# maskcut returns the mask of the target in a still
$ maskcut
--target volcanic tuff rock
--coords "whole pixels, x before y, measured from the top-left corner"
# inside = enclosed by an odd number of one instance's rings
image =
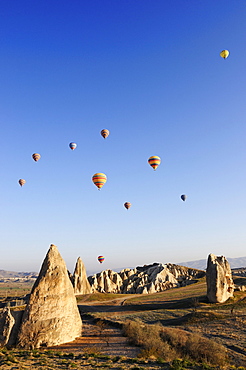
[[[38,277],[32,289],[29,300],[24,312],[18,338],[18,345],[22,347],[32,347],[37,348],[42,345],[49,346],[61,344],[66,342],[73,341],[76,337],[81,336],[82,328],[82,323],[77,304],[72,284],[68,276],[66,265],[55,245],[51,245],[44,260]]]
[[[9,340],[12,329],[15,323],[15,320],[13,316],[12,316],[9,308],[5,308],[2,312],[0,318],[0,345],[3,346],[7,345]]]
[[[87,294],[91,293],[91,287],[89,283],[87,278],[86,271],[84,264],[81,258],[79,257],[76,264],[74,273],[72,277],[72,281],[74,288],[74,293],[77,294]]]
[[[206,274],[207,288],[207,296],[210,302],[217,303],[222,303],[231,297],[233,297],[234,287],[230,265],[224,256],[215,256],[214,254],[210,254],[208,257]]]
[[[125,293],[148,294],[163,291],[175,287],[183,286],[194,282],[193,278],[198,278],[204,276],[205,272],[203,271],[192,269],[172,264],[167,264],[156,263],[144,266],[133,269],[124,269],[118,273],[111,270],[105,270],[88,278],[92,288],[92,292],[120,293],[127,294]]]

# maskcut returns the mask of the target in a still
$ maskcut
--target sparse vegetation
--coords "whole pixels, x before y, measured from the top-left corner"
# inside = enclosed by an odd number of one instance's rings
[[[148,358],[153,357],[158,358],[162,358],[167,361],[171,361],[180,358],[184,359],[188,358],[197,362],[202,363],[202,362],[219,366],[223,366],[228,362],[228,358],[226,354],[226,348],[223,346],[210,339],[205,338],[197,334],[193,334],[181,329],[171,328],[165,328],[160,325],[153,325],[143,324],[138,321],[128,321],[124,326],[124,331],[133,344],[143,347],[143,349],[140,354],[141,357]]]

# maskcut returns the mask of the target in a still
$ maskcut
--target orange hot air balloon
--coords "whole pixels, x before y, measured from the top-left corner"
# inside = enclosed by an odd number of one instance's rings
[[[126,202],[125,201],[124,206],[127,210],[131,207],[131,203],[130,202]]]
[[[161,158],[157,156],[151,156],[148,160],[148,162],[153,169],[156,170],[157,168],[161,162]]]
[[[19,179],[19,181],[18,181],[21,187],[27,182],[23,179]]]
[[[93,182],[98,188],[100,190],[104,184],[105,184],[107,180],[107,176],[105,174],[101,173],[97,173],[93,175],[92,180]]]
[[[98,256],[98,261],[101,263],[103,263],[104,259],[105,260],[104,256]]]
[[[32,157],[36,163],[41,157],[41,155],[37,153],[34,153],[32,156]]]
[[[106,139],[109,135],[110,132],[108,131],[110,130],[104,129],[102,131],[101,129],[101,134],[104,139]]]

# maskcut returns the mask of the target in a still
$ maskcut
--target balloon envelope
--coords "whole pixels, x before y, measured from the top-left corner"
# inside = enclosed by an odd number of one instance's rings
[[[76,143],[72,142],[69,144],[70,149],[72,150],[76,149],[77,145]]]
[[[187,195],[183,194],[182,193],[181,198],[184,202],[187,198]]]
[[[225,59],[228,58],[229,54],[230,54],[228,50],[224,50],[220,52],[220,56]]]
[[[35,162],[39,160],[41,157],[41,155],[37,153],[35,153],[32,155],[32,159],[33,158]]]
[[[102,173],[97,173],[93,175],[92,179],[93,183],[98,187],[99,191],[105,183],[106,183],[107,179],[106,175]]]
[[[19,179],[19,181],[18,181],[20,185],[21,186],[22,186],[27,182],[23,179]]]
[[[124,205],[125,208],[128,209],[131,207],[131,203],[129,202],[125,202]]]
[[[161,162],[161,158],[157,156],[151,156],[148,160],[148,162],[153,169],[156,170],[157,168]]]
[[[98,256],[98,260],[101,264],[103,262],[105,258],[103,257],[105,256]]]
[[[110,130],[104,129],[102,131],[101,129],[101,134],[104,139],[106,139],[109,135],[110,132],[108,131]]]

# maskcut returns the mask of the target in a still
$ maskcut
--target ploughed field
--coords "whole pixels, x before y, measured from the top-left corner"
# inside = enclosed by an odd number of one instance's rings
[[[196,283],[185,287],[172,289],[164,292],[146,295],[122,295],[97,293],[77,297],[78,305],[83,321],[83,336],[70,343],[46,349],[27,351],[12,349],[0,349],[0,368],[7,369],[64,369],[97,369],[101,367],[109,369],[199,369],[246,368],[246,292],[235,292],[235,297],[223,304],[210,304],[206,298],[206,287],[205,278]],[[123,327],[127,335],[126,326],[132,326],[128,323],[135,323],[135,328],[143,328],[149,337],[153,334],[149,330],[164,331],[177,333],[176,341],[184,340],[186,334],[191,338],[198,338],[197,347],[193,344],[193,352],[203,343],[208,347],[208,351],[219,351],[207,342],[199,342],[201,338],[205,340],[210,339],[223,346],[221,350],[227,353],[228,360],[218,358],[218,363],[211,363],[211,359],[203,351],[202,358],[193,358],[188,355],[183,357],[175,357],[170,338],[166,348],[166,358],[161,357],[159,352],[153,348],[147,347],[148,337],[146,337],[146,343],[138,343],[131,338],[131,344],[128,337],[123,334]],[[21,290],[19,286],[17,295],[21,297]],[[10,309],[21,309],[20,305]],[[26,295],[26,286],[22,292]],[[3,294],[1,300],[6,299]]]

